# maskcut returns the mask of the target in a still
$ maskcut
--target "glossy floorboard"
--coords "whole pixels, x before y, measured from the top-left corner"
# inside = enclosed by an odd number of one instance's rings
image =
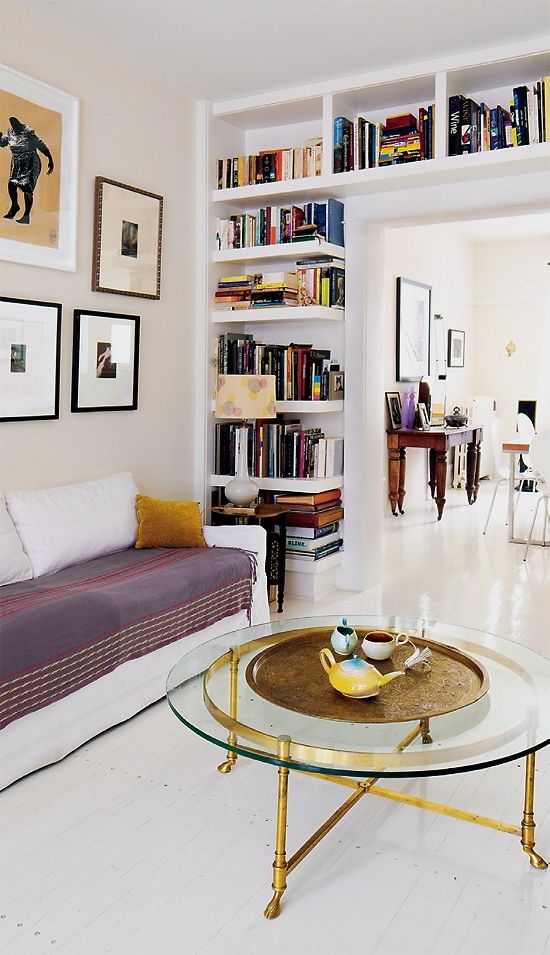
[[[180,725],[163,702],[85,746],[60,763],[15,784],[0,796],[0,951],[15,955],[57,952],[72,955],[396,955],[550,955],[550,874],[532,870],[517,841],[510,836],[367,796],[291,876],[279,919],[266,923],[261,912],[270,896],[276,790],[276,770],[242,760],[231,774],[222,778],[215,770],[219,752]],[[490,489],[484,486],[477,507],[463,506],[464,495],[450,493],[443,522],[436,524],[431,504],[386,522],[384,577],[381,586],[365,593],[340,595],[314,605],[287,598],[285,615],[381,611],[439,618],[500,633],[550,656],[550,550],[533,549],[525,566],[522,547],[506,543],[505,494],[500,494],[487,536],[481,534]],[[410,792],[516,823],[521,819],[523,767],[515,763],[480,773],[399,784]],[[290,778],[289,849],[301,843],[346,795],[340,788],[306,778]],[[536,787],[537,848],[550,859],[550,751],[539,754]],[[533,501],[527,494],[521,502],[524,521]]]

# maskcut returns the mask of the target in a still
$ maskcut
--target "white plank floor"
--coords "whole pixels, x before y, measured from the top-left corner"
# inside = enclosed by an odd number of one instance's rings
[[[514,837],[366,796],[291,876],[279,919],[267,923],[261,914],[270,894],[276,798],[276,770],[241,759],[236,769],[224,778],[215,771],[220,752],[182,727],[163,702],[89,743],[58,764],[18,782],[0,795],[0,951],[15,955],[58,952],[62,955],[310,955],[402,955],[550,955],[550,874],[533,870]],[[387,522],[383,585],[367,593],[339,595],[313,605],[287,598],[285,616],[322,612],[385,612],[431,616],[500,633],[550,656],[550,550],[533,549],[525,566],[522,547],[506,543],[505,492],[500,493],[487,537],[481,536],[490,487],[484,486],[477,507],[465,507],[463,492],[450,492],[443,522],[436,524],[432,504]],[[484,772],[392,786],[512,822],[521,821],[523,766],[513,763]],[[346,797],[346,790],[307,778],[291,777],[289,828],[290,853]],[[550,859],[550,752],[544,750],[537,759],[536,802],[537,848]],[[533,497],[525,494],[520,505],[526,519]]]

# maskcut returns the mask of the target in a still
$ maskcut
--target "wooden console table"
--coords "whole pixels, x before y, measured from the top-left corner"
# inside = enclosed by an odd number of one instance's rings
[[[404,513],[403,504],[405,496],[406,448],[420,448],[429,450],[429,483],[432,498],[435,498],[438,514],[438,520],[441,520],[446,499],[445,494],[447,474],[447,452],[451,447],[467,444],[467,465],[466,488],[468,503],[473,504],[477,498],[479,482],[480,456],[480,447],[483,436],[483,428],[464,427],[448,429],[444,428],[433,428],[428,431],[412,430],[387,431],[387,444],[389,456],[389,497],[393,514]]]

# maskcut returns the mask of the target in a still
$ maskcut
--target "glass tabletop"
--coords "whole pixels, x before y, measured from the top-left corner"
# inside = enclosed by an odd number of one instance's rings
[[[349,615],[347,621],[361,640],[355,655],[365,660],[361,639],[374,629],[408,635],[409,643],[396,649],[388,661],[368,660],[382,673],[398,670],[404,674],[381,687],[376,697],[349,700],[334,688],[321,664],[319,648],[331,648],[330,635],[343,618],[327,616],[278,621],[236,631],[205,643],[185,654],[170,672],[167,683],[168,703],[177,717],[193,731],[220,747],[245,757],[315,773],[361,777],[409,777],[448,774],[469,771],[512,760],[547,745],[550,739],[550,660],[514,642],[483,632],[436,621],[381,615]],[[415,647],[432,651],[426,665],[403,668]],[[278,737],[290,737],[290,755],[287,761],[278,757]],[[338,663],[347,658],[333,654]]]

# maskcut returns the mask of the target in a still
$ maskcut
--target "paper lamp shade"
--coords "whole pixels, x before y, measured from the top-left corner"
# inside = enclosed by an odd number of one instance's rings
[[[275,375],[224,375],[218,377],[218,387],[215,414],[216,418],[239,420],[270,418],[276,418],[275,393]]]

